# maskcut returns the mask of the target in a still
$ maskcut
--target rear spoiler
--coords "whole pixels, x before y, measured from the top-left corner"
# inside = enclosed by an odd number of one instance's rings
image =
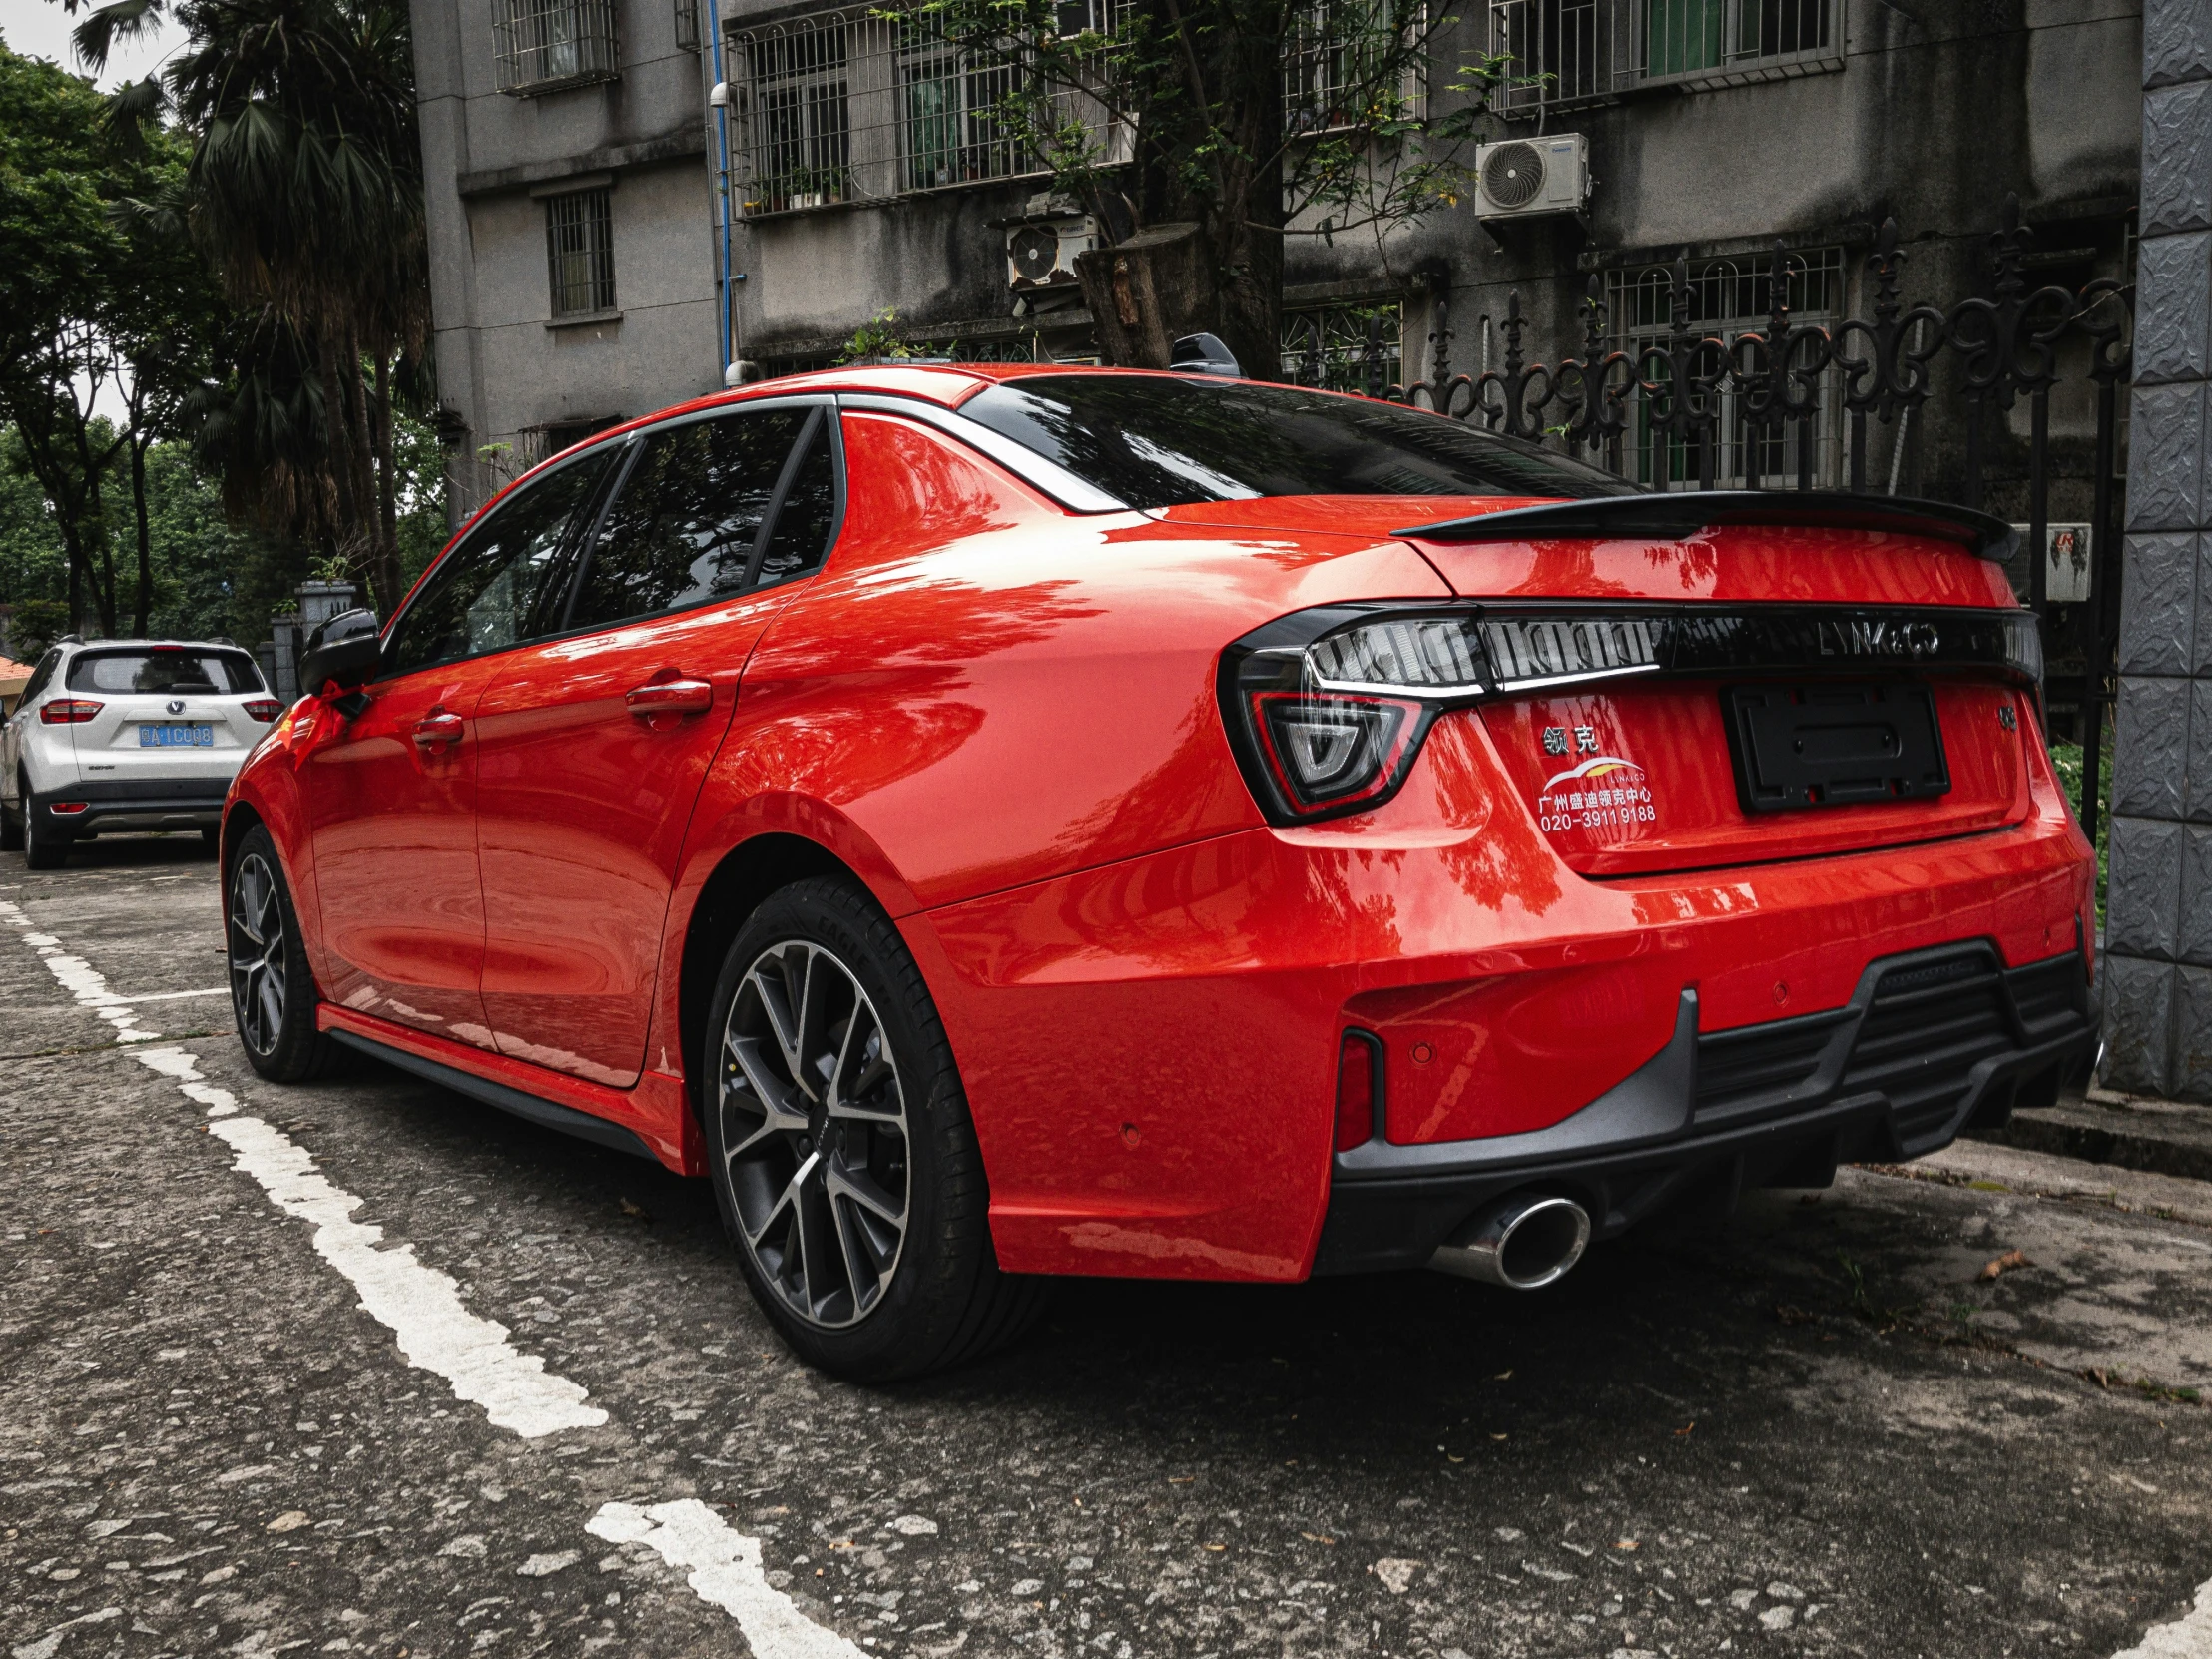
[[[1938,538],[1967,546],[1983,559],[2003,564],[2017,549],[2018,535],[2009,523],[1987,513],[1937,502],[1836,491],[1715,490],[1605,496],[1508,509],[1392,531],[1397,536],[1452,543],[1565,539],[1688,539],[1711,527],[1750,525],[1876,530]]]

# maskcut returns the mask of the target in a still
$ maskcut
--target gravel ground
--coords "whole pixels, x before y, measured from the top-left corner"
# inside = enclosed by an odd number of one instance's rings
[[[2042,1158],[2037,1178],[1979,1179],[1971,1159],[1906,1175],[1852,1170],[1825,1194],[1756,1194],[1727,1224],[1678,1224],[1600,1248],[1552,1294],[1523,1299],[1431,1275],[1261,1289],[1068,1282],[1043,1328],[1014,1353],[916,1385],[861,1390],[810,1374],[782,1351],[734,1272],[704,1185],[550,1134],[371,1064],[312,1088],[264,1085],[241,1061],[222,994],[222,962],[215,869],[195,837],[96,842],[51,875],[0,861],[0,1642],[14,1658],[236,1652],[886,1655],[2111,1655],[2184,1613],[2212,1566],[2211,1205],[2116,1205],[2088,1167]],[[451,1279],[463,1308],[584,1391],[605,1422],[522,1437],[404,1352],[310,1222],[285,1211],[238,1148],[257,1122],[280,1133],[394,1250]],[[722,1565],[682,1556],[677,1517],[722,1541]]]

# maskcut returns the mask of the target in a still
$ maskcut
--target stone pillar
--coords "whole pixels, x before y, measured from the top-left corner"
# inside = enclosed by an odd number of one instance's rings
[[[2146,0],[2143,146],[2135,375],[2130,434],[2119,697],[2112,794],[2106,951],[2099,975],[2106,1006],[2106,1083],[2117,1089],[2212,1101],[2212,470],[2205,457],[2212,430],[2212,0]]]

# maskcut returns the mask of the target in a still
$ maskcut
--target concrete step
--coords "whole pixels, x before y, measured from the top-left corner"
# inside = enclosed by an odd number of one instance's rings
[[[2212,1182],[2212,1108],[2126,1094],[2098,1088],[2048,1107],[2017,1110],[2003,1130],[1972,1131],[1972,1138],[2010,1147],[2179,1178]]]

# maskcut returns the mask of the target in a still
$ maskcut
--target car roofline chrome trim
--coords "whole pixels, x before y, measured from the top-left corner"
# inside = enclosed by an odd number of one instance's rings
[[[920,421],[965,443],[1073,513],[1090,514],[1134,511],[1128,503],[1104,491],[1046,457],[959,413],[919,399],[884,393],[839,393],[835,395],[839,410],[891,413]]]

